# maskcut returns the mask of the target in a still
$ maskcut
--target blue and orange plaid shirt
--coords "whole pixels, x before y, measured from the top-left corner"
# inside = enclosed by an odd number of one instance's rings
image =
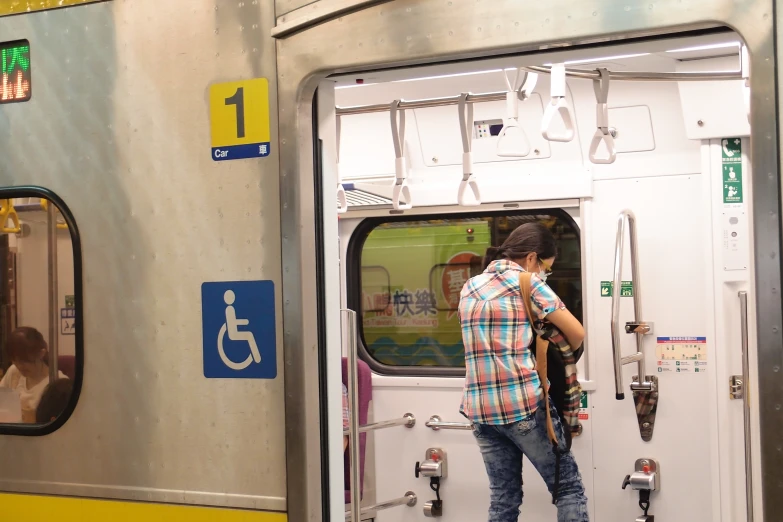
[[[510,260],[499,260],[491,263],[483,273],[470,279],[461,290],[459,313],[465,350],[466,378],[460,412],[473,423],[494,425],[518,422],[535,413],[542,393],[530,346],[533,339],[532,327],[526,315],[519,284],[519,276],[523,268]],[[556,310],[565,308],[560,299],[535,273],[531,279],[531,310],[540,320]]]

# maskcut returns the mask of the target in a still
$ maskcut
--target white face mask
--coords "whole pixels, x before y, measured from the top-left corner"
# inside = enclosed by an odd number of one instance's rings
[[[542,281],[546,282],[548,275],[546,271],[542,270],[540,271],[539,271],[538,275],[541,279]]]

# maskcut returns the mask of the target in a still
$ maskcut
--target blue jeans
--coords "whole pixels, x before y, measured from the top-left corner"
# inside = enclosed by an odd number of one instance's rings
[[[522,455],[527,457],[543,478],[551,493],[555,483],[555,456],[552,443],[548,439],[546,425],[546,411],[541,402],[535,414],[519,422],[503,425],[474,424],[473,431],[478,442],[489,478],[491,494],[489,513],[489,522],[517,522],[523,497],[522,486]],[[560,456],[560,478],[556,502],[558,522],[588,522],[587,500],[578,467],[571,452],[566,450],[561,423],[558,415],[550,402],[550,408],[554,429],[559,441]]]

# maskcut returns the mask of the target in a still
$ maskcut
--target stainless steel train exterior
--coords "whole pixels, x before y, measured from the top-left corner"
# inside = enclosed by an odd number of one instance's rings
[[[153,520],[254,520],[259,519],[324,520],[344,511],[344,505],[328,507],[323,411],[340,398],[327,395],[321,381],[327,371],[318,351],[339,328],[338,312],[318,306],[323,284],[316,252],[322,228],[336,226],[336,209],[315,204],[320,194],[314,167],[313,98],[319,81],[333,73],[432,63],[667,34],[724,25],[735,29],[745,41],[751,54],[751,106],[756,292],[764,520],[773,520],[783,509],[783,455],[778,437],[783,427],[783,382],[777,370],[783,357],[781,294],[779,137],[777,127],[779,73],[775,45],[780,36],[779,4],[770,0],[608,0],[529,2],[510,0],[228,0],[39,1],[0,1],[2,41],[29,40],[33,65],[33,99],[0,108],[1,186],[41,186],[62,198],[78,226],[81,241],[83,318],[80,335],[84,353],[81,391],[73,413],[57,431],[43,436],[0,435],[0,488],[6,513],[82,521],[132,515]],[[200,286],[203,282],[268,279],[276,284],[277,376],[272,380],[203,378]],[[267,158],[214,162],[210,145],[209,88],[211,84],[262,77],[268,80],[272,151]]]

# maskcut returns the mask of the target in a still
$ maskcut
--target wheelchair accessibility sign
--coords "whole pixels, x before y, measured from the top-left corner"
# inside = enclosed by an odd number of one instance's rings
[[[277,372],[276,355],[275,308],[274,283],[270,281],[240,281],[236,282],[211,282],[202,284],[202,316],[204,377],[211,378],[275,379]]]

